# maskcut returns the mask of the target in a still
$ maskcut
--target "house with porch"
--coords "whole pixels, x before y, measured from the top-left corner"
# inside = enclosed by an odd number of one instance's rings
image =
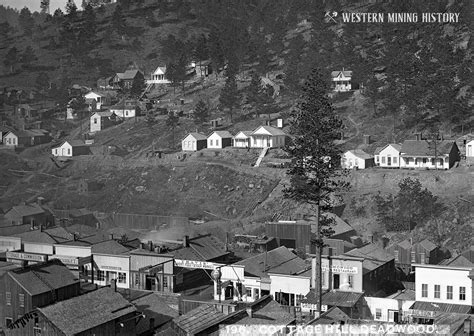
[[[437,140],[429,141],[421,139],[417,140],[405,140],[402,145],[400,152],[401,161],[400,162],[400,168],[411,168],[434,169],[449,169],[453,167],[455,163],[460,161],[460,151],[455,141],[451,140]]]
[[[351,85],[352,71],[347,71],[343,69],[342,71],[332,71],[331,73],[332,85],[334,91],[339,92],[346,92],[351,90]]]
[[[66,140],[59,146],[52,149],[52,155],[58,157],[70,157],[90,154],[89,146],[85,144],[83,140]]]
[[[137,101],[132,99],[128,99],[122,101],[115,105],[110,107],[109,111],[114,113],[117,116],[125,119],[134,117],[140,114],[140,110],[138,106]]]
[[[256,129],[251,133],[250,138],[250,146],[253,148],[266,148],[285,147],[287,134],[280,129],[270,126],[261,126]]]
[[[207,147],[207,139],[206,135],[196,132],[192,132],[194,133],[189,133],[182,141],[182,150],[185,151],[198,151]]]
[[[236,134],[233,138],[233,147],[242,148],[249,148],[250,146],[251,136],[252,132],[250,131],[240,131],[240,132]]]
[[[207,148],[214,149],[219,149],[227,147],[232,145],[232,139],[233,137],[231,133],[227,131],[214,131],[212,134],[207,137]]]
[[[355,149],[347,151],[342,155],[341,160],[341,167],[345,169],[365,169],[374,166],[374,160],[373,156],[367,153],[360,149]]]
[[[155,70],[151,75],[151,79],[147,80],[147,84],[168,84],[171,82],[165,77],[166,73],[166,66],[158,66]]]
[[[97,92],[91,91],[84,95],[84,96],[86,103],[90,106],[91,110],[99,110],[101,109],[103,105],[107,105],[110,103],[109,98],[108,96]],[[94,104],[95,101],[95,106]]]
[[[400,156],[401,144],[388,144],[385,146],[376,148],[374,155],[375,160],[374,161],[375,165],[382,167],[389,168],[400,168]]]

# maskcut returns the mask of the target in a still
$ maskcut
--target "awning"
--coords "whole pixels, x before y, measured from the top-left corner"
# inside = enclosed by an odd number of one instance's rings
[[[415,301],[413,305],[409,309],[408,314],[417,317],[425,318],[428,317],[435,317],[439,313],[469,314],[470,314],[472,310],[472,306],[468,305],[451,304],[436,302],[431,302]]]

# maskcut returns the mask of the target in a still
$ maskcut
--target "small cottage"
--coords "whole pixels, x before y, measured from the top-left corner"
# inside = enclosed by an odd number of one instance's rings
[[[333,90],[337,92],[346,92],[351,90],[351,85],[352,71],[345,71],[344,69],[341,71],[335,71],[331,72],[332,84]]]
[[[436,140],[431,142],[423,139],[416,140],[405,140],[402,145],[400,153],[401,159],[400,168],[413,168],[436,169],[449,169],[453,167],[455,163],[460,161],[460,151],[455,141],[451,140]]]
[[[6,134],[3,138],[3,144],[10,147],[26,147],[33,146],[46,143],[52,140],[47,131],[40,129],[34,129],[36,130],[15,131],[11,131],[6,133]]]
[[[58,157],[71,157],[81,155],[86,155],[90,153],[89,148],[82,140],[66,140],[68,141],[64,141],[61,145],[57,147],[52,149],[52,155]]]
[[[354,169],[352,168],[361,169],[365,169],[374,166],[374,160],[373,156],[367,153],[360,149],[351,150],[347,151],[342,155],[341,160],[341,167],[347,169]]]
[[[242,148],[249,148],[250,146],[251,134],[253,133],[250,131],[240,131],[240,132],[236,134],[233,138],[233,147]]]
[[[149,80],[147,80],[147,84],[167,84],[171,82],[165,77],[166,71],[166,66],[158,66],[155,70],[151,75],[151,79]]]
[[[286,133],[280,129],[269,126],[261,126],[254,130],[251,134],[251,140],[250,144],[252,148],[263,148],[267,147],[271,148],[280,147],[284,147],[286,142]]]
[[[90,131],[91,133],[99,131],[111,126],[115,124],[117,120],[117,116],[112,112],[108,111],[103,111],[105,112],[97,112],[93,114],[90,118]]]
[[[466,160],[469,162],[474,162],[474,140],[472,140],[466,143]]]
[[[84,95],[85,101],[89,104],[93,111],[94,110],[99,110],[101,109],[103,105],[108,105],[109,101],[108,96],[107,96],[103,94],[92,91],[90,91],[90,92]],[[95,101],[95,106],[94,104]]]
[[[401,144],[389,144],[383,147],[378,147],[375,151],[375,165],[382,167],[391,168],[400,168],[400,156]]]
[[[125,119],[127,118],[131,118],[136,116],[139,115],[139,109],[137,105],[137,101],[135,100],[125,100],[123,101],[122,101],[118,104],[111,107],[110,108],[110,112],[112,112],[117,116]]]
[[[214,131],[212,134],[207,137],[207,148],[219,149],[222,148],[227,147],[232,145],[232,139],[233,137],[231,133],[227,131]]]
[[[195,132],[193,133],[189,133],[182,141],[182,150],[185,151],[198,151],[207,147],[207,137],[203,134]]]

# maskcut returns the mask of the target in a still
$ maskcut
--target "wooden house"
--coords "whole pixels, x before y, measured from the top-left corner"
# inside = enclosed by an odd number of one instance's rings
[[[182,150],[185,151],[198,151],[207,147],[207,137],[203,134],[195,132],[191,133],[189,133],[182,141]]]
[[[92,103],[95,102],[96,106],[91,106],[92,110],[99,110],[103,107],[101,106],[107,105],[110,103],[109,98],[108,96],[94,91],[91,91],[84,95],[84,96],[86,103],[90,104],[94,104]]]
[[[166,66],[158,66],[155,70],[151,75],[151,79],[147,80],[147,84],[167,84],[171,82],[165,77],[166,71]]]
[[[117,117],[113,112],[107,111],[103,111],[105,112],[97,112],[93,114],[90,118],[90,132],[92,133],[97,132],[106,128],[114,125],[117,121]]]
[[[253,148],[264,148],[268,147],[270,148],[281,147],[285,147],[287,134],[280,129],[270,126],[260,126],[251,133],[251,137],[250,146]]]
[[[0,329],[8,330],[8,335],[29,336],[34,336],[43,334],[50,335],[49,333],[44,333],[39,325],[38,315],[36,309],[42,307],[77,296],[80,292],[80,282],[63,263],[56,259],[53,260],[25,267],[15,269],[8,272],[2,279],[0,283]]]
[[[124,100],[113,106],[111,106],[109,110],[119,117],[125,119],[134,117],[138,115],[140,110],[138,106],[137,101],[132,99],[127,99],[129,100]]]
[[[3,144],[10,147],[28,147],[46,143],[50,141],[51,139],[48,132],[44,130],[38,129],[39,130],[34,130],[12,131],[8,132],[3,138]]]
[[[4,214],[5,220],[11,225],[23,225],[28,224],[32,227],[37,227],[42,226],[46,227],[50,225],[49,224],[54,222],[54,219],[49,211],[37,204],[25,204],[14,206]]]
[[[144,81],[144,76],[142,72],[138,70],[134,69],[135,70],[126,70],[125,72],[121,73],[117,73],[116,75],[113,79],[113,84],[114,88],[118,88],[122,87],[126,89],[131,89],[134,80],[140,80]]]
[[[332,71],[331,73],[332,85],[334,91],[339,92],[346,92],[351,90],[351,85],[352,71],[347,71],[343,69],[342,71]]]
[[[355,168],[360,169],[365,169],[374,166],[374,160],[373,156],[368,154],[360,149],[351,150],[347,151],[342,155],[341,160],[341,167],[347,169],[351,169]]]
[[[401,269],[408,275],[412,270],[412,264],[437,264],[443,260],[444,256],[439,247],[427,239],[419,242],[415,243],[408,239],[402,241],[391,245],[386,248],[387,251],[393,255],[395,261],[395,265]]]
[[[389,168],[400,168],[400,156],[401,144],[388,144],[385,146],[376,148],[374,155],[375,159],[375,165],[382,167]]]
[[[66,140],[59,146],[52,149],[52,155],[58,157],[70,157],[90,154],[89,146],[85,144],[82,140]]]
[[[402,145],[400,152],[401,159],[400,168],[411,168],[434,169],[449,169],[453,167],[455,163],[460,161],[460,151],[455,141],[449,140],[437,140],[430,142],[426,140],[421,139],[417,140],[405,140]]]
[[[250,148],[251,134],[253,133],[250,131],[240,131],[240,132],[236,134],[233,138],[233,147],[242,148]]]
[[[474,163],[474,139],[466,143],[466,158],[467,162],[472,163]]]
[[[212,134],[207,137],[207,148],[214,149],[219,149],[233,145],[232,144],[232,139],[233,137],[231,133],[227,131],[214,131]]]

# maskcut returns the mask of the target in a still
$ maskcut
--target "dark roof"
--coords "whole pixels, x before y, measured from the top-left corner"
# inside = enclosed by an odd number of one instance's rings
[[[222,256],[228,254],[225,244],[216,237],[212,235],[205,235],[189,239],[189,246],[199,255],[205,260],[211,260]]]
[[[352,75],[352,71],[348,71],[344,70],[342,71],[332,71],[331,74],[332,77],[337,77],[342,72],[345,77],[351,77]]]
[[[438,246],[429,240],[427,239],[425,239],[417,244],[421,245],[425,250],[431,251],[435,250]]]
[[[11,212],[19,216],[23,217],[35,215],[44,214],[45,210],[40,206],[36,204],[30,204],[28,205],[23,205],[13,206],[7,213],[7,214]]]
[[[374,152],[374,155],[378,155],[383,150],[387,147],[390,146],[394,147],[397,151],[400,151],[402,146],[403,145],[397,144],[395,144],[391,143],[393,144],[388,144],[384,146],[378,147],[377,146]]]
[[[51,289],[57,289],[69,286],[78,283],[79,281],[69,269],[57,259],[52,259],[50,261],[29,266],[19,269],[13,270],[8,273],[20,286],[32,296],[51,291]]]
[[[367,245],[360,248],[354,249],[343,254],[346,255],[364,258],[363,265],[363,274],[367,273],[373,270],[394,259],[393,254],[388,251],[378,244],[373,243]]]
[[[251,134],[251,135],[256,134],[256,133],[259,129],[263,129],[269,133],[269,134],[274,136],[281,135],[286,135],[286,133],[281,130],[281,129],[266,125],[264,125],[256,128]]]
[[[363,297],[364,293],[360,292],[342,291],[330,291],[323,294],[322,300],[322,304],[330,306],[347,307],[352,307]],[[304,303],[317,303],[317,297],[315,291],[311,290],[305,297],[302,301]]]
[[[108,241],[103,241],[96,244],[92,245],[92,253],[95,254],[104,254],[113,255],[122,254],[130,251],[130,250],[114,240],[106,240]]]
[[[426,311],[441,312],[447,313],[466,314],[470,314],[472,310],[472,306],[468,305],[450,304],[438,302],[432,302],[416,301],[409,309]]]
[[[400,151],[402,156],[409,155],[423,156],[430,157],[434,157],[435,153],[433,145],[431,145],[425,140],[405,140],[402,145],[402,147]],[[443,140],[438,143],[436,150],[438,155],[445,155],[449,154],[455,142],[451,140]]]
[[[125,72],[120,75],[122,75],[121,79],[126,80],[131,80],[135,78],[136,76],[140,71],[138,70],[126,70]]]
[[[413,301],[415,300],[415,291],[411,289],[406,289],[399,291],[387,297],[387,298],[392,299],[400,300]]]
[[[174,323],[178,326],[184,331],[189,334],[196,334],[214,325],[217,325],[228,317],[211,305],[205,304],[198,307],[179,317],[174,319]]]
[[[81,140],[66,140],[63,144],[66,142],[68,143],[73,147],[79,147],[86,146],[85,142]]]
[[[290,250],[284,246],[279,247],[268,252],[259,254],[235,263],[235,265],[241,265],[245,267],[245,273],[258,277],[263,277],[270,273],[285,274],[292,275],[304,272],[307,268],[305,261],[294,254]]]
[[[130,303],[119,293],[108,287],[103,288],[90,292],[86,294],[63,301],[57,303],[43,308],[38,309],[53,325],[66,335],[75,335],[127,315],[136,311],[135,306]]]
[[[441,263],[439,264],[446,265],[460,267],[469,267],[474,266],[474,263],[462,255],[459,255],[457,256]]]
[[[154,321],[156,328],[166,323],[179,316],[178,312],[170,307],[168,305],[161,295],[154,293],[147,293],[147,294],[136,299],[131,301],[135,306],[139,312],[145,314],[145,318],[140,320],[139,324],[138,322],[136,333],[139,334],[148,330],[149,328],[150,319],[154,317]]]
[[[334,306],[330,308],[320,316],[307,323],[307,325],[333,324],[335,322],[347,321],[351,318],[349,316],[336,306]]]
[[[12,235],[12,236],[21,238],[23,242],[40,243],[55,244],[60,243],[64,243],[73,240],[73,234],[69,233],[65,228],[61,227],[54,227],[56,228],[45,229],[42,231],[39,229],[16,234]]]
[[[288,325],[294,321],[295,317],[288,311],[283,309],[279,303],[274,300],[269,296],[266,296],[257,301],[250,305],[250,307],[252,310],[252,317],[248,316],[247,314],[241,319],[233,324],[254,325],[262,324],[266,325],[270,325],[274,324],[279,325]]]
[[[196,132],[193,132],[189,133],[186,137],[190,136],[189,135],[193,136],[196,140],[205,140],[207,139],[206,135],[205,135],[201,133]]]
[[[357,157],[365,160],[374,158],[373,157],[373,156],[360,149],[356,149],[352,150],[347,151],[353,154],[353,155]]]
[[[214,131],[210,136],[214,134],[214,133],[221,137],[222,138],[231,138],[234,136],[228,131]]]

